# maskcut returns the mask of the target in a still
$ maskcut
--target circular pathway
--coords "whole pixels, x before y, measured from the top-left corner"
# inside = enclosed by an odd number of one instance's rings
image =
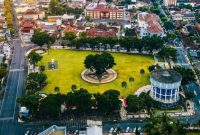
[[[87,69],[85,70],[81,73],[81,75],[82,79],[90,83],[99,84],[109,83],[110,82],[116,79],[117,78],[117,74],[116,71],[115,71],[112,69],[108,69],[106,74],[103,75],[101,81],[99,81],[99,80],[95,74],[93,73],[95,72],[93,72],[88,69]]]

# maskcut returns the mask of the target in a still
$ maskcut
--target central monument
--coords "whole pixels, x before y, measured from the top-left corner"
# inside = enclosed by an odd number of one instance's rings
[[[107,83],[112,81],[116,79],[117,77],[117,73],[111,68],[116,65],[115,60],[114,62],[114,57],[109,53],[104,52],[100,54],[90,55],[88,55],[84,61],[84,65],[86,69],[81,74],[82,79],[88,82],[93,83],[99,84],[102,83]]]

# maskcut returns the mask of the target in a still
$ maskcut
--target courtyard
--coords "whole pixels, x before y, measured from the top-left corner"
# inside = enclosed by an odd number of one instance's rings
[[[148,67],[154,63],[153,57],[149,56],[139,55],[128,54],[116,53],[111,53],[114,58],[117,65],[112,68],[117,72],[117,79],[109,83],[103,84],[95,84],[89,83],[81,79],[81,73],[85,68],[83,63],[87,55],[96,53],[98,52],[84,51],[61,50],[49,50],[49,53],[44,55],[40,65],[44,65],[46,68],[45,72],[48,78],[47,80],[47,84],[42,92],[49,93],[56,93],[54,90],[55,87],[60,87],[60,93],[66,94],[71,91],[71,87],[74,83],[77,87],[77,89],[83,88],[87,89],[90,93],[94,93],[98,92],[102,93],[107,90],[114,89],[120,91],[121,96],[126,96],[133,93],[142,86],[149,84],[149,74]],[[53,70],[48,70],[48,64],[53,58],[57,63],[57,69]],[[121,85],[123,81],[127,81],[127,87],[125,88]],[[144,75],[139,74],[141,69],[146,70]],[[129,82],[129,78],[134,77],[134,82]]]

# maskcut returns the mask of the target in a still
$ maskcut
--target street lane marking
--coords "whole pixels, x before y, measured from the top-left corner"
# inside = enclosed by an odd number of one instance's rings
[[[24,69],[10,69],[10,72],[15,72],[20,71],[24,71]]]
[[[5,118],[0,118],[0,121],[9,120],[13,120],[15,118],[11,117],[3,117]]]

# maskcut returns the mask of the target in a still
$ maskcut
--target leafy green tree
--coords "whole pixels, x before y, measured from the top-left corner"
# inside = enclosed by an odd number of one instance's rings
[[[137,112],[142,111],[140,110],[144,108],[141,108],[144,106],[142,105],[143,103],[140,99],[140,98],[135,95],[129,95],[129,97],[128,95],[126,99],[127,105],[127,111],[130,112],[136,113]]]
[[[187,91],[185,91],[185,95],[186,99],[192,100],[195,96],[193,92]]]
[[[76,38],[76,34],[73,32],[66,32],[63,38],[65,40],[71,41],[75,39]]]
[[[105,72],[106,74],[107,69],[109,69],[113,67],[115,64],[116,66],[115,60],[114,62],[114,57],[109,53],[103,52],[102,54],[88,55],[85,60],[84,63],[84,64],[86,68],[92,70],[90,71],[95,71],[96,76],[98,77],[99,81],[101,81],[102,76]]]
[[[40,31],[41,30],[35,30],[33,35],[31,39],[31,43],[32,41],[35,45],[36,44],[41,47],[45,44],[50,44],[48,43],[52,42],[53,39],[49,37],[51,36],[48,35],[48,33]]]
[[[30,73],[27,78],[27,81],[32,81],[32,80],[37,82],[38,83],[38,87],[43,87],[46,83],[47,76],[45,74],[36,72],[34,73]]]
[[[35,52],[31,52],[28,56],[29,60],[29,63],[33,65],[34,67],[35,70],[35,65],[40,61],[42,60],[42,56]]]
[[[181,74],[182,75],[182,79],[181,83],[184,85],[189,83],[192,82],[196,81],[194,71],[193,73],[192,69],[180,67],[181,66],[175,66],[174,68],[173,66],[173,70],[174,70]]]
[[[144,127],[145,132],[146,132],[150,135],[185,135],[186,133],[185,128],[184,130],[184,125],[183,125],[178,121],[170,117],[166,114],[165,113],[161,115],[158,115],[152,114],[151,113],[150,118],[147,118],[145,123],[146,123]]]
[[[134,48],[133,44],[134,46],[133,42],[134,44],[134,38],[132,37],[124,37],[122,38],[121,38],[119,42],[121,47],[122,47],[126,48],[127,52],[130,52],[131,48]]]
[[[26,88],[27,94],[33,93],[39,90],[38,82],[34,80],[28,80],[26,83]]]
[[[24,106],[28,108],[31,115],[32,114],[34,117],[36,115],[38,108],[39,100],[41,97],[37,94],[34,94],[30,95],[26,95],[22,97],[17,99],[17,102],[22,106]]]
[[[48,40],[47,47],[47,53],[52,45],[53,44],[55,43],[56,39],[55,37],[51,36],[50,35]]]
[[[1,79],[6,76],[7,72],[8,71],[4,68],[0,68],[0,79]]]
[[[125,81],[124,80],[121,84],[122,88],[127,88],[127,82]]]
[[[71,89],[74,93],[77,89],[77,87],[74,83],[71,87]]]
[[[142,104],[141,108],[144,109],[146,109],[149,113],[151,109],[151,108],[155,106],[157,103],[157,102],[152,99],[149,94],[150,93],[146,93],[142,92],[139,96],[139,98],[142,103],[141,106]]]
[[[145,70],[143,69],[142,70],[141,68],[140,73],[142,76],[145,74]]]
[[[60,116],[61,111],[60,107],[61,109],[61,104],[63,104],[66,99],[64,98],[67,96],[60,94],[49,94],[47,97],[40,101],[40,103],[38,115],[43,116],[49,116],[53,118],[56,118]]]
[[[130,77],[129,80],[130,83],[133,83],[135,81],[134,77]]]
[[[85,89],[81,89],[79,90],[74,93],[75,97],[75,105],[80,113],[82,114],[90,111],[92,106],[92,95]]]
[[[144,48],[144,49],[148,51],[153,52],[153,50],[157,50],[162,48],[163,47],[163,43],[164,43],[163,39],[160,38],[160,37],[153,35],[155,36],[150,36],[152,37],[148,36],[145,37],[141,40],[143,40]]]
[[[165,24],[164,25],[165,29],[170,30],[174,29],[175,27],[173,23],[174,22],[168,21],[163,23]]]
[[[85,32],[81,32],[79,36],[81,38],[87,38],[87,33]]]
[[[55,92],[59,93],[60,91],[60,89],[57,85],[54,89]]]
[[[113,114],[114,112],[119,111],[120,107],[120,100],[117,98],[120,96],[120,92],[116,90],[109,90],[107,91],[106,91],[102,94],[96,93],[98,94],[94,94],[95,99],[97,103],[97,107],[99,112],[103,113],[105,115]]]
[[[170,58],[175,59],[177,55],[177,53],[176,49],[175,49],[171,47],[166,47],[162,48],[162,49],[158,54],[159,56],[169,59]]]

